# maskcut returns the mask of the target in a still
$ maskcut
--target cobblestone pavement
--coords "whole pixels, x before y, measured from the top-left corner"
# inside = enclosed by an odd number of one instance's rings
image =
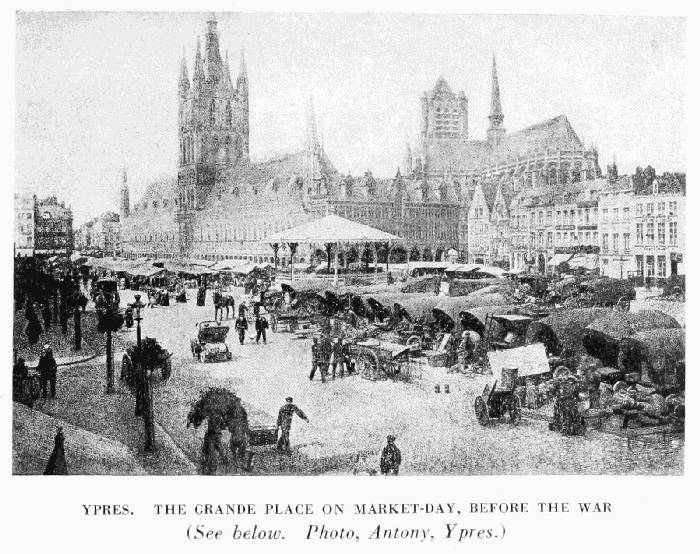
[[[173,352],[173,374],[170,380],[156,388],[156,419],[191,460],[198,461],[204,429],[185,429],[186,415],[191,401],[206,386],[223,386],[236,391],[245,402],[274,417],[288,395],[307,413],[310,423],[294,420],[291,438],[295,453],[290,457],[278,456],[273,449],[263,450],[256,460],[256,471],[262,473],[344,473],[361,472],[378,467],[378,456],[388,434],[395,434],[403,456],[402,474],[559,474],[574,473],[607,474],[630,473],[677,474],[683,472],[683,439],[661,440],[658,436],[634,441],[594,431],[583,437],[565,437],[548,430],[546,421],[525,418],[518,427],[496,422],[485,427],[478,425],[473,412],[473,399],[492,378],[487,376],[469,377],[425,369],[421,381],[412,384],[386,381],[369,381],[356,375],[322,384],[319,380],[309,381],[310,357],[310,340],[298,339],[287,333],[269,333],[267,345],[257,345],[248,338],[241,346],[232,331],[227,341],[233,353],[233,361],[206,365],[192,360],[189,342],[196,332],[195,322],[212,318],[213,310],[208,298],[206,307],[195,307],[190,292],[188,304],[153,308],[144,310],[143,336],[156,336],[161,344]],[[452,385],[450,394],[434,393],[434,385],[447,381]],[[130,291],[123,293],[123,301],[130,301]]]

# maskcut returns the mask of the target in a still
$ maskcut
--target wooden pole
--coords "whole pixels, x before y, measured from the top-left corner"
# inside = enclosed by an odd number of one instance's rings
[[[336,243],[334,262],[334,286],[337,290],[338,284],[338,255],[339,243]]]

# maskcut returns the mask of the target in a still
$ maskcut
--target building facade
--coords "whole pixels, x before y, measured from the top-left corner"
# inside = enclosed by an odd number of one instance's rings
[[[685,176],[682,182],[676,179],[654,179],[650,187],[635,186],[631,201],[630,212],[634,227],[634,242],[632,248],[636,276],[652,282],[685,274],[684,260],[685,248]]]
[[[120,255],[122,251],[120,236],[120,215],[113,212],[107,212],[81,225],[75,232],[75,249],[83,253],[99,254],[113,256]]]
[[[507,266],[513,263],[511,199],[524,191],[550,188],[596,179],[600,173],[595,149],[585,148],[565,116],[559,116],[513,133],[506,133],[495,59],[492,64],[489,126],[485,140],[470,139],[468,101],[464,92],[454,93],[442,76],[420,99],[421,128],[418,148],[407,146],[402,166],[392,178],[377,178],[368,171],[358,176],[339,174],[327,156],[317,136],[313,109],[309,110],[306,145],[302,150],[258,163],[249,162],[249,85],[243,56],[235,86],[231,79],[227,56],[221,57],[216,20],[206,24],[204,51],[196,50],[192,80],[182,59],[178,91],[179,162],[177,176],[150,184],[143,198],[131,204],[125,178],[121,189],[122,247],[128,257],[231,259],[272,262],[273,250],[264,241],[265,236],[331,212],[401,236],[406,242],[391,251],[392,259],[443,259],[449,251],[456,251],[461,261],[481,259]],[[302,264],[324,249],[322,244],[296,254]],[[282,264],[286,263],[285,245],[281,245]]]
[[[59,202],[55,195],[35,202],[35,213],[34,217],[35,225],[35,255],[70,255],[73,250],[74,241],[73,232],[73,215],[70,207],[65,205],[63,201]]]
[[[14,255],[17,257],[31,257],[34,255],[35,243],[35,207],[36,199],[34,195],[28,194],[21,194],[15,193],[14,197],[15,217],[15,226]]]

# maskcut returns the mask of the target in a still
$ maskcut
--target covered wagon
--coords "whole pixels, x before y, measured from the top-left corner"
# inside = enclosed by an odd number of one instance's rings
[[[653,385],[663,390],[665,393],[683,389],[685,384],[685,329],[655,329],[637,333],[620,341],[618,361],[620,369],[625,373],[638,373],[643,384]]]
[[[634,313],[612,310],[607,314],[589,324],[583,333],[582,342],[589,355],[599,359],[605,366],[617,366],[620,342],[624,339],[632,336],[639,332],[660,329],[681,329],[680,325],[674,318],[656,310],[642,310]]]

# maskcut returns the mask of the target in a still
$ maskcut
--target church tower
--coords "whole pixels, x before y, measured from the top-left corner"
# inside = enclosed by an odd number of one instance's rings
[[[491,104],[491,111],[488,117],[490,124],[487,133],[487,140],[490,146],[494,147],[498,147],[501,143],[505,134],[505,129],[503,125],[504,116],[502,111],[495,56],[494,54],[492,61],[492,81]]]
[[[178,117],[179,151],[178,186],[179,191],[178,208],[185,210],[199,209],[214,183],[224,180],[228,172],[237,166],[249,163],[249,133],[248,82],[244,60],[242,55],[240,71],[235,88],[231,80],[227,57],[222,59],[219,42],[219,34],[216,20],[213,16],[207,21],[203,51],[198,38],[195,54],[192,82],[189,78],[186,61],[183,54],[178,85],[179,103]]]
[[[120,191],[120,217],[122,221],[128,217],[129,217],[130,211],[129,190],[127,182],[127,172],[125,167],[123,173],[122,183]]]

